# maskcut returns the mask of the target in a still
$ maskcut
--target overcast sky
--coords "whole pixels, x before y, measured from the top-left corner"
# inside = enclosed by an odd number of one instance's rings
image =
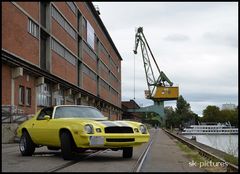
[[[98,6],[100,10],[100,16],[117,48],[123,59],[122,64],[122,100],[126,101],[134,98],[134,56],[133,52],[135,39],[135,31],[137,27],[142,26],[144,34],[157,61],[161,71],[165,73],[174,84],[179,86],[179,92],[191,106],[191,110],[197,114],[202,115],[202,111],[209,105],[215,105],[221,108],[222,104],[231,103],[238,105],[238,2],[212,2],[196,2],[192,3],[188,2],[108,2],[94,2],[93,4]],[[139,46],[137,55],[135,55],[136,68],[135,73],[135,99],[138,104],[142,106],[146,106],[154,104],[151,100],[145,99],[144,92],[147,88],[147,86],[141,52]],[[165,106],[171,106],[176,107],[176,100],[169,102],[165,102]]]

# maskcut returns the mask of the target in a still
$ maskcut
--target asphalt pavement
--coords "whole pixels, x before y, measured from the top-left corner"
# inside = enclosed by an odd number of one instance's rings
[[[162,129],[158,129],[156,132],[155,137],[154,135],[153,143],[145,160],[142,167],[141,172],[205,172],[205,170],[194,166],[190,166],[189,164],[192,160],[188,158],[184,154],[177,145],[174,140],[169,137]]]
[[[58,172],[132,172],[139,158],[146,148],[148,144],[144,144],[138,147],[134,148],[133,158],[129,159],[122,159],[122,151],[106,151],[90,158],[85,160],[78,161],[72,165],[66,165],[70,161],[63,161],[60,151],[50,151],[45,147],[37,148],[33,156],[29,157],[25,157],[21,156],[18,148],[18,144],[2,144],[2,172],[46,172],[51,171],[59,166],[65,165],[67,166],[58,170]],[[205,170],[194,167],[190,167],[189,163],[192,159],[188,159],[176,144],[163,130],[159,129],[151,129],[150,132],[153,137],[153,142],[148,154],[147,155],[142,167],[141,172],[203,172]]]

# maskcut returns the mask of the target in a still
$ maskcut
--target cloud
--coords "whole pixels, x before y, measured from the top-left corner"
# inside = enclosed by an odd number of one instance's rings
[[[178,41],[176,42],[183,41],[187,41],[191,39],[187,36],[182,34],[172,34],[170,35],[169,35],[164,38],[163,39],[167,41]]]
[[[98,4],[101,12],[100,16],[104,23],[111,37],[123,59],[122,64],[122,99],[126,100],[133,99],[135,94],[136,101],[145,106],[153,104],[151,100],[145,99],[144,92],[147,88],[146,79],[141,52],[139,46],[137,55],[133,54],[136,27],[141,26],[159,67],[175,85],[179,85],[180,94],[189,102],[194,112],[201,114],[203,109],[209,104],[221,106],[221,104],[232,102],[238,105],[238,75],[238,3],[230,2],[197,2],[193,3],[189,2],[125,2],[94,2],[94,4]],[[176,105],[176,101],[165,102],[165,105]],[[135,60],[135,91],[134,88],[134,58]],[[156,68],[154,68],[155,75],[158,76]]]
[[[205,42],[209,42],[213,44],[219,44],[233,47],[237,48],[238,46],[238,37],[237,35],[233,35],[233,33],[223,33],[211,32],[207,32],[203,34],[203,38],[207,41]]]

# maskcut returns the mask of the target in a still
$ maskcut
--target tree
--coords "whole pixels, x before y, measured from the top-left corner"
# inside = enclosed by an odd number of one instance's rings
[[[219,107],[210,105],[208,106],[207,107],[207,108],[203,110],[203,116],[202,121],[209,122],[219,122],[220,120],[220,111]]]
[[[166,127],[168,128],[175,127],[176,121],[174,109],[171,107],[165,107],[164,109],[166,120]]]
[[[238,126],[238,109],[234,109],[236,110],[221,110],[220,113],[220,120],[217,122],[222,122],[222,123],[224,122],[228,122],[228,121],[232,124],[230,125],[237,126]]]
[[[219,107],[215,106],[212,106],[210,105],[206,107],[207,108],[203,110],[203,117],[201,118],[201,122],[217,122],[221,123],[230,122],[231,124],[231,125],[239,127],[238,126],[238,108],[237,108],[233,110],[220,110]]]
[[[177,100],[176,109],[176,113],[180,115],[187,113],[190,111],[190,104],[188,103],[187,102],[182,96],[181,94]]]
[[[176,105],[176,107],[175,112],[172,107],[165,107],[166,123],[166,125],[169,129],[172,125],[172,127],[181,128],[182,126],[186,126],[189,124],[196,124],[196,119],[198,122],[198,115],[192,112],[191,109],[190,104],[180,95],[178,99]]]
[[[176,115],[178,118],[179,125],[178,126],[180,129],[183,125],[184,127],[187,126],[190,122],[192,123],[196,121],[194,121],[194,117],[193,113],[194,114],[191,110],[190,104],[184,99],[182,95],[180,95],[177,101],[176,108]]]

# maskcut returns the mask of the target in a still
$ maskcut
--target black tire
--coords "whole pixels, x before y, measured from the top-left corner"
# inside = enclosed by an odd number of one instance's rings
[[[133,152],[133,147],[125,147],[127,148],[123,148],[123,153],[122,154],[123,158],[132,158]]]
[[[62,132],[60,136],[61,144],[61,148],[62,156],[64,160],[72,160],[74,158],[73,147],[73,140],[70,134],[71,133],[66,132]]]
[[[33,152],[34,154],[35,149],[35,145],[32,140],[29,134],[27,133],[29,132],[23,131],[22,135],[20,139],[19,146],[20,151],[23,157],[24,156],[32,156]]]

